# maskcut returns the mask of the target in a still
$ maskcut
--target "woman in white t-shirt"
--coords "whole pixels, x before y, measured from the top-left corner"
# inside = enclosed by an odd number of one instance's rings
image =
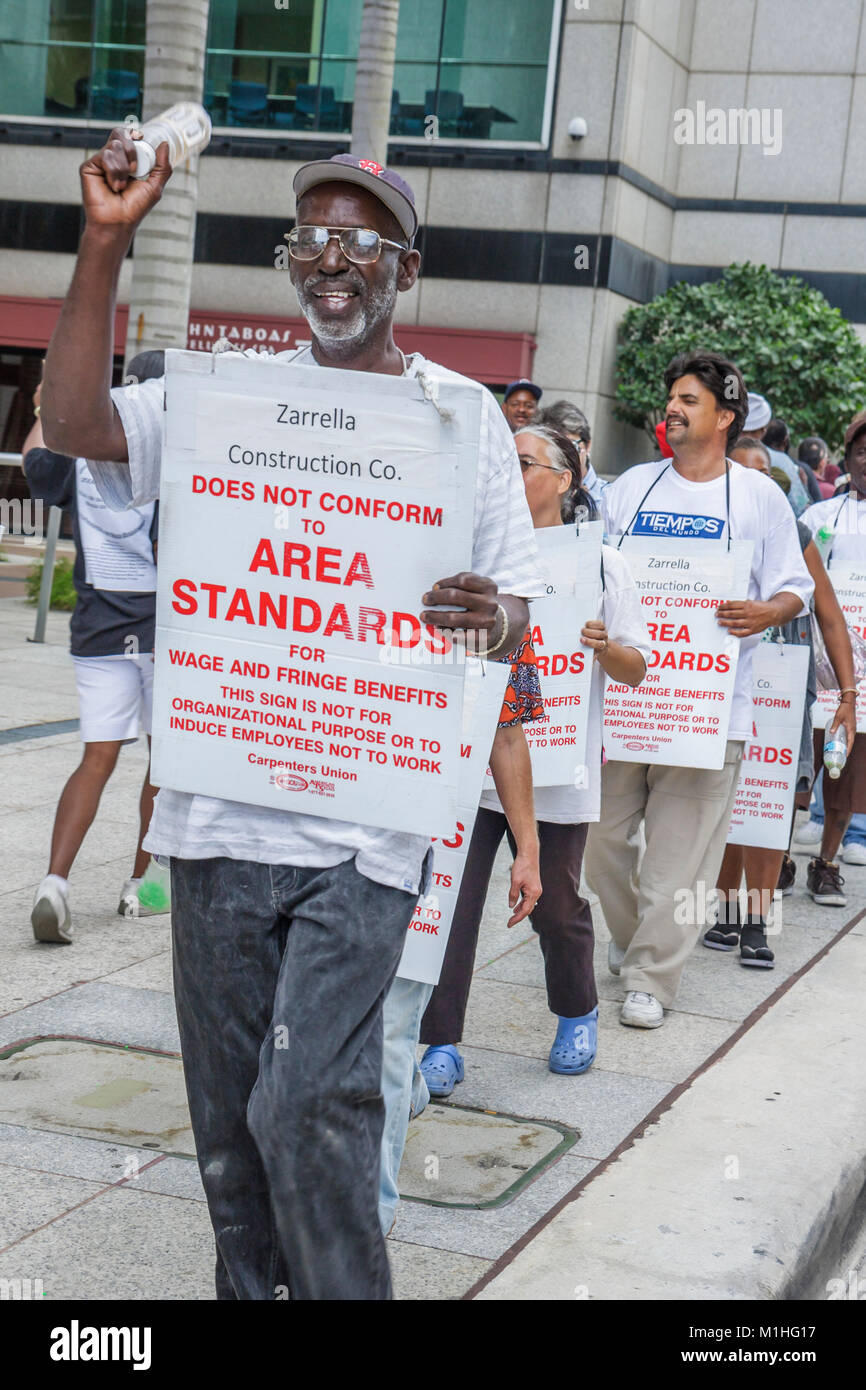
[[[650,645],[638,594],[626,562],[612,547],[603,546],[603,592],[597,613],[582,626],[581,642],[595,653],[589,706],[586,763],[578,786],[543,787],[533,790],[539,834],[542,895],[529,919],[539,938],[544,959],[549,1008],[559,1021],[549,1058],[550,1070],[565,1074],[583,1073],[591,1066],[597,1051],[597,996],[593,968],[593,927],[590,906],[580,893],[580,875],[588,823],[599,819],[602,757],[603,672],[615,680],[635,687],[644,678]],[[447,1095],[463,1072],[451,1073],[461,1036],[487,882],[502,835],[508,833],[506,818],[494,791],[482,796],[460,896],[447,949],[442,974],[422,1022],[421,1040],[429,1045],[420,1066],[432,1095]],[[587,517],[595,511],[590,497],[582,491],[582,460],[567,436],[541,426],[529,426],[514,437],[535,529],[574,524],[576,504]]]

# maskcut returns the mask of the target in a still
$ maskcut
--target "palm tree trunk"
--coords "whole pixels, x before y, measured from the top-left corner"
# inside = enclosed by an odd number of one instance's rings
[[[142,350],[186,346],[190,299],[197,197],[198,155],[174,171],[157,206],[149,213],[136,234],[134,243],[132,290],[126,344],[126,362]],[[209,0],[148,0],[147,7],[143,121],[149,119],[180,100],[200,102],[202,97]]]
[[[355,83],[351,148],[352,155],[371,157],[383,165],[387,162],[388,135],[390,124],[394,65],[400,0],[364,0]]]

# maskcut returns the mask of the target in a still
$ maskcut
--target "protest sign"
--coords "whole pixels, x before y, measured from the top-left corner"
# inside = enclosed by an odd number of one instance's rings
[[[809,662],[809,647],[762,641],[753,656],[753,736],[745,745],[727,838],[728,843],[786,851],[789,841],[797,776]]]
[[[866,567],[858,564],[838,563],[832,559],[828,573],[849,628],[866,639]],[[811,711],[813,727],[823,729],[836,714],[840,698],[840,689],[819,689]],[[866,732],[866,679],[859,686],[856,701],[857,733]]]
[[[452,651],[444,634],[420,624],[421,597],[435,581],[471,566],[480,398],[473,387],[441,382],[438,411],[415,380],[233,356],[172,352],[167,355],[166,428],[161,494],[153,774],[158,786],[413,833],[446,832],[455,824],[463,690],[462,652]]]
[[[572,527],[560,526],[536,530],[541,572],[548,594],[532,601],[531,609],[531,642],[536,655],[546,717],[523,725],[531,757],[534,786],[574,786],[578,770],[585,767],[587,724],[593,660],[593,651],[581,644],[580,635],[584,622],[597,617],[601,583],[602,523],[584,523],[577,538]]]
[[[752,549],[752,541],[712,542],[625,536],[621,548],[635,580],[652,646],[645,681],[636,688],[608,681],[605,700],[604,747],[607,759],[717,769],[723,767],[740,642],[717,623],[716,610],[722,601],[747,597]]]
[[[483,663],[470,658],[466,665],[461,753],[458,789],[458,810],[452,834],[434,840],[433,874],[429,893],[420,897],[408,928],[406,941],[397,974],[403,978],[434,984],[438,982],[473,830],[484,777],[510,673],[510,665],[491,661]]]

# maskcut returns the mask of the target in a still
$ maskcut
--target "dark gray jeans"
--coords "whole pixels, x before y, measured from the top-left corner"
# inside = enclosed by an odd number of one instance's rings
[[[397,968],[416,896],[369,880],[349,860],[333,868],[295,868],[219,858],[171,861],[175,993],[187,1090],[198,1159],[216,1240],[216,1289],[218,1299],[384,1300],[391,1297],[390,1273],[377,1213],[384,1108],[381,1093],[383,1001]]]

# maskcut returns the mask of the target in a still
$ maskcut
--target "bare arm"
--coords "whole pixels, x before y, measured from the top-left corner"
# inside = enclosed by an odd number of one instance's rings
[[[727,601],[719,605],[717,611],[717,621],[733,635],[741,638],[758,634],[773,626],[781,626],[796,617],[803,607],[803,600],[795,592],[783,590],[767,601],[751,600],[739,600]]]
[[[834,731],[841,723],[845,729],[850,755],[856,731],[856,696],[852,691],[857,689],[851,644],[848,627],[828,574],[814,542],[810,542],[804,552],[804,558],[815,585],[815,613],[840,690],[847,691],[842,695],[832,726]]]
[[[41,407],[41,400],[42,382],[40,381],[33,394],[32,401],[36,417],[33,425],[24,440],[21,450],[21,468],[24,469],[24,457],[32,449],[45,447],[40,415]]]
[[[41,448],[45,447],[44,438],[40,418],[37,418],[27,435],[22,445],[21,452],[21,466],[23,471],[23,462],[24,458],[29,451],[35,448]]]
[[[642,654],[635,648],[609,639],[605,623],[600,619],[587,621],[581,632],[581,642],[595,650],[595,659],[603,671],[613,680],[634,687],[641,683],[646,673],[646,663]]]
[[[440,605],[437,610],[421,611],[421,621],[434,627],[482,634],[487,646],[495,649],[495,659],[504,659],[524,638],[529,620],[529,609],[525,598],[499,593],[493,580],[467,572],[436,581],[431,590],[422,596],[422,605]],[[497,606],[504,610],[508,621],[503,641],[502,622]],[[482,655],[480,645],[475,649]]]
[[[160,146],[155,167],[144,181],[131,178],[135,165],[134,144],[126,130],[114,130],[105,146],[81,166],[80,173],[86,221],[73,278],[46,356],[42,398],[42,418],[46,443],[50,449],[69,455],[124,462],[128,458],[125,434],[110,396],[113,355],[113,324],[119,274],[137,225],[159,199],[170,172],[167,143]]]
[[[497,730],[490,758],[490,765],[497,792],[517,846],[517,853],[512,866],[509,905],[513,910],[521,899],[520,906],[507,923],[510,928],[529,915],[541,894],[538,835],[534,806],[530,756],[522,724],[518,722]]]

